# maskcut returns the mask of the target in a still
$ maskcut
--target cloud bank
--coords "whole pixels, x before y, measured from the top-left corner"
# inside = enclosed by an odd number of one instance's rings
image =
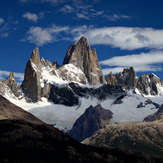
[[[103,69],[104,76],[105,75],[107,75],[111,70],[113,73],[117,73],[123,70],[123,68],[129,67],[133,66],[136,71],[136,72],[151,71],[155,72],[156,71],[161,71],[162,69],[161,65],[159,64],[163,63],[163,51],[151,51],[153,52],[145,53],[135,54],[123,56],[119,56],[108,59],[100,62],[101,65],[109,66],[109,68],[107,68]]]
[[[97,28],[93,26],[88,26],[86,25],[74,27],[52,25],[52,26],[44,28],[39,26],[35,27],[31,27],[27,33],[27,38],[25,39],[36,44],[42,45],[46,43],[56,41],[54,33],[58,35],[61,31],[67,37],[69,37],[69,40],[73,40],[76,41],[80,39],[80,37],[85,36],[92,45],[108,45],[114,48],[119,48],[122,50],[132,50],[144,48],[151,49],[163,49],[163,29],[144,28],[128,27],[109,27]],[[35,39],[36,41],[32,40],[31,38]]]
[[[109,45],[113,47],[114,48],[119,48],[122,50],[132,50],[144,48],[157,49],[163,49],[163,30],[161,29],[146,28],[126,27],[105,27],[101,28],[87,29],[80,34],[75,37],[74,40],[78,40],[83,34],[89,40],[90,44],[97,45]]]

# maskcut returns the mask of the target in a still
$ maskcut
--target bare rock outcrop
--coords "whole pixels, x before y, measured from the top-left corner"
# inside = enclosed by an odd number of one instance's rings
[[[72,129],[70,130],[70,134],[72,137],[80,142],[85,139],[91,136],[98,130],[102,128],[105,124],[109,123],[113,113],[109,110],[104,109],[99,103],[96,107],[91,106],[88,108],[86,110],[83,115],[82,115],[78,118],[74,124]]]
[[[63,64],[72,64],[77,67],[81,69],[84,73],[90,85],[96,85],[105,83],[105,80],[99,63],[98,60],[97,56],[96,51],[95,49],[91,50],[88,41],[85,37],[81,37],[81,39],[77,42],[71,45],[68,50],[63,62]]]
[[[24,80],[22,84],[22,87],[26,93],[27,94],[29,94],[29,98],[30,97],[35,101],[40,100],[41,96],[41,90],[40,77],[41,75],[40,70],[41,72],[40,68],[41,64],[40,60],[39,51],[37,47],[33,50],[31,57],[27,63],[26,66],[25,71]]]
[[[147,73],[146,75],[142,74],[139,79],[136,75],[136,73],[133,67],[132,67],[124,69],[122,72],[118,73],[120,74],[115,74],[115,75],[110,72],[107,76],[106,79],[107,83],[114,86],[122,86],[122,88],[126,91],[130,89],[138,89],[140,93],[148,95],[158,95],[163,86],[163,83],[160,78],[159,78],[154,74],[152,73],[148,75]]]

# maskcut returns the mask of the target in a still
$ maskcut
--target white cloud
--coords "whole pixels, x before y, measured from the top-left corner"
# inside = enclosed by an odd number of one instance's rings
[[[163,49],[163,30],[161,29],[146,28],[120,27],[105,27],[101,28],[94,28],[90,30],[91,29],[84,29],[86,30],[78,33],[76,33],[76,37],[74,37],[75,42],[77,40],[83,35],[89,40],[90,44],[94,44],[94,45],[98,44],[105,45],[110,45],[115,48],[119,48],[125,50],[131,50],[144,48],[157,49]]]
[[[114,57],[110,59],[106,60],[100,62],[101,65],[106,65],[110,67],[108,68],[103,69],[104,76],[105,75],[107,75],[111,70],[114,74],[115,73],[119,72],[123,70],[123,68],[130,67],[132,66],[138,72],[153,71],[161,71],[162,69],[160,65],[159,64],[163,63],[163,51],[151,51],[153,52],[145,53],[135,54],[131,55],[121,56]]]
[[[80,19],[87,19],[88,21],[89,17],[88,16],[80,13],[77,13],[77,17]]]
[[[74,8],[69,5],[66,5],[62,7],[58,10],[61,12],[66,13],[64,14],[75,12]]]
[[[27,36],[25,40],[27,40],[34,43],[38,45],[42,45],[51,42],[59,40],[63,40],[59,34],[60,33],[62,32],[62,37],[64,38],[65,37],[70,39],[68,40],[72,40],[77,41],[83,36],[85,36],[88,40],[91,45],[107,45],[111,46],[115,48],[119,48],[123,50],[132,50],[144,48],[159,50],[163,50],[163,29],[144,28],[122,27],[113,27],[97,28],[93,26],[88,26],[86,25],[73,27],[65,26],[60,26],[52,25],[52,26],[44,28],[40,27],[31,27],[27,33]]]
[[[0,80],[6,80],[8,77],[10,73],[11,72],[7,71],[0,70]],[[20,82],[22,82],[24,79],[24,75],[25,74],[21,73],[14,72],[14,76],[16,79],[17,80]]]
[[[3,24],[4,23],[4,19],[2,18],[0,18],[0,24]]]
[[[35,14],[27,12],[28,13],[24,13],[22,17],[27,19],[28,20],[32,21],[36,23],[38,19],[38,18],[37,14]]]
[[[122,19],[130,19],[130,16],[122,14],[114,14],[112,15],[105,15],[104,17],[111,21],[116,21]]]
[[[88,20],[92,18],[97,18],[95,17],[100,16],[105,12],[103,11],[99,11],[94,9],[92,5],[88,5],[84,4],[83,6],[82,2],[80,5],[75,3],[74,2],[71,6],[69,5],[65,5],[59,9],[59,12],[61,12],[65,14],[69,14],[71,13],[75,14],[77,20],[78,19],[84,19]]]
[[[3,34],[2,32],[1,37],[6,38],[8,37],[9,33],[7,32],[4,33]]]
[[[32,43],[34,43],[38,46],[41,46],[48,43],[56,41],[60,39],[63,39],[59,37],[59,33],[63,32],[67,32],[69,29],[69,27],[65,26],[66,27],[55,26],[57,25],[52,25],[52,26],[47,28],[43,28],[38,26],[39,27],[31,27],[27,33],[27,35],[25,39],[22,41],[28,41]]]

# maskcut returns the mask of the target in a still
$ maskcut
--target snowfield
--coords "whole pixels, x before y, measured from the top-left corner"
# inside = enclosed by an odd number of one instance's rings
[[[50,102],[45,98],[41,98],[43,100],[36,103],[27,103],[24,99],[20,100],[14,99],[15,98],[5,97],[9,100],[15,104],[19,106],[25,110],[31,113],[43,121],[49,124],[52,124],[59,129],[65,131],[67,131],[71,129],[74,123],[84,112],[90,105],[95,106],[100,103],[104,109],[110,109],[113,113],[113,117],[110,121],[118,123],[123,122],[137,122],[142,121],[145,117],[154,113],[157,111],[156,107],[152,103],[148,104],[146,101],[149,99],[154,102],[160,105],[162,104],[163,98],[162,96],[155,96],[145,97],[141,95],[137,92],[138,93],[133,93],[133,90],[130,90],[125,97],[121,99],[121,103],[119,104],[113,104],[113,102],[117,99],[115,98],[109,98],[103,101],[99,101],[98,99],[93,97],[85,98],[80,98],[80,104],[77,106],[70,107],[58,104],[54,104]],[[141,102],[143,107],[137,107]]]

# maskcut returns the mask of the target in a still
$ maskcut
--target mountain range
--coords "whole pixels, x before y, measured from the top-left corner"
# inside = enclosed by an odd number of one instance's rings
[[[57,61],[51,62],[42,58],[40,60],[39,50],[37,47],[33,50],[30,58],[27,63],[25,68],[24,79],[21,85],[17,83],[12,72],[5,81],[0,81],[0,94],[8,100],[32,114],[43,121],[54,126],[55,127],[69,134],[78,141],[91,145],[108,148],[126,148],[145,152],[153,156],[162,157],[163,153],[163,145],[162,109],[163,81],[153,73],[144,75],[143,73],[140,77],[138,77],[133,67],[127,68],[118,74],[113,74],[110,72],[105,78],[100,67],[95,49],[91,49],[88,41],[85,37],[81,37],[80,40],[70,46],[63,61],[63,65],[58,65]]]

